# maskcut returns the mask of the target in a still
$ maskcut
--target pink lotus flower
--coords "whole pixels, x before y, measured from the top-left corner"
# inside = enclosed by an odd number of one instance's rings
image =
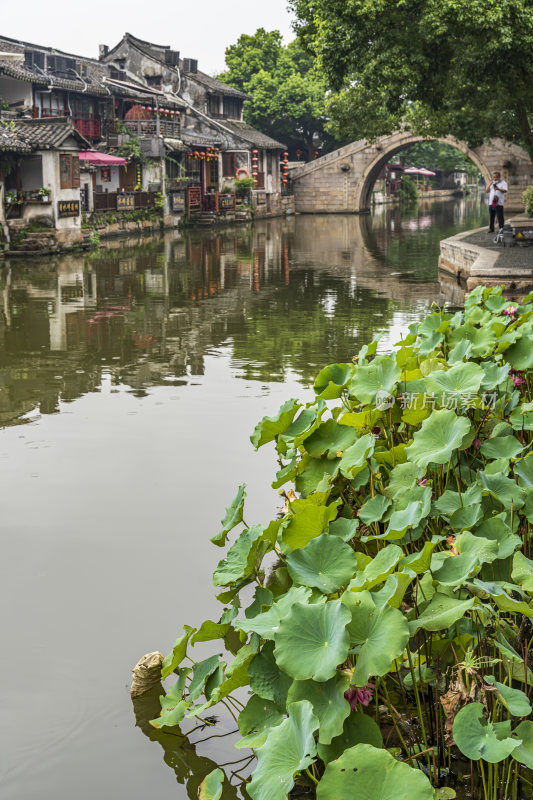
[[[481,440],[477,439],[474,439],[473,444],[472,442],[474,448],[476,449],[480,449],[482,443]]]
[[[426,487],[427,485],[428,479],[426,478],[422,478],[418,480],[417,483],[419,486]]]
[[[512,377],[512,379],[515,386],[516,387],[518,387],[526,383],[525,379],[522,377],[518,375]]]
[[[372,698],[375,688],[374,684],[369,683],[364,687],[350,687],[344,694],[345,699],[349,702],[352,712],[356,708],[359,703],[366,707]]]
[[[511,305],[503,311],[503,314],[509,316],[514,317],[517,312],[517,308]]]

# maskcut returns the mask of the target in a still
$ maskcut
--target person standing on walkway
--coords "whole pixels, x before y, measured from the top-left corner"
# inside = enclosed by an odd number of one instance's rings
[[[496,216],[498,220],[498,227],[501,229],[504,225],[504,197],[508,190],[508,185],[501,177],[500,172],[496,171],[493,174],[492,180],[487,188],[489,192],[489,211],[490,217],[489,232],[495,232],[494,224]]]

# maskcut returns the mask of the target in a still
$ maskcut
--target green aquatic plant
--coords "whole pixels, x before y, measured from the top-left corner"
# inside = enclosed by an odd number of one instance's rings
[[[244,518],[245,486],[240,486],[212,543],[227,550],[212,577],[224,609],[218,621],[206,620],[198,629],[187,625],[163,663],[162,678],[178,678],[161,698],[161,714],[150,723],[163,730],[199,716],[221,702],[234,717],[241,735],[237,749],[250,748],[258,762],[242,789],[254,800],[282,800],[297,786],[322,800],[354,796],[380,800],[453,798],[466,784],[470,798],[517,798],[520,787],[532,782],[533,744],[530,698],[533,679],[533,565],[529,535],[533,517],[533,294],[512,306],[498,289],[479,288],[469,295],[463,312],[435,309],[387,354],[377,354],[378,341],[364,347],[351,363],[330,365],[321,371],[314,384],[315,398],[306,405],[293,398],[257,425],[250,439],[256,448],[273,442],[280,465],[272,485],[286,498],[282,513],[265,525],[248,525]],[[202,782],[202,797],[217,797],[231,777],[216,770]],[[197,642],[218,641],[217,653],[197,662],[189,654]],[[453,768],[460,758],[468,769]]]

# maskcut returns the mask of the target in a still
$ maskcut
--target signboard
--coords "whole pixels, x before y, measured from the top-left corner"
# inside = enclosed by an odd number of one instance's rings
[[[184,192],[175,192],[171,194],[171,210],[174,212],[180,212],[185,210],[185,197]]]
[[[267,196],[266,192],[265,192],[260,191],[255,193],[256,204],[260,205],[262,204],[266,204],[267,200]]]
[[[188,203],[189,207],[194,206],[201,206],[201,187],[189,186],[188,189]]]
[[[235,199],[234,195],[231,194],[227,195],[219,195],[219,208],[222,210],[226,210],[230,209],[233,210],[235,206]]]
[[[125,193],[124,194],[118,193],[117,196],[117,210],[129,210],[134,209],[135,205],[135,199],[133,194]]]
[[[80,212],[80,204],[79,200],[71,200],[69,201],[58,201],[57,208],[57,214],[59,218],[70,217],[75,217],[79,216]]]

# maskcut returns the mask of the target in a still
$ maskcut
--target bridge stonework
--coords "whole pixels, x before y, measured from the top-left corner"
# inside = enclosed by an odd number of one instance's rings
[[[369,143],[364,140],[349,144],[314,161],[291,169],[290,176],[293,182],[296,213],[358,213],[370,210],[373,185],[384,166],[398,153],[410,144],[427,141],[424,137],[413,135],[407,132],[398,132]],[[492,140],[473,150],[467,144],[450,137],[437,139],[451,145],[465,153],[479,168],[487,182],[491,179],[492,171],[499,170],[509,187],[506,203],[506,210],[523,211],[522,193],[526,187],[533,184],[533,164],[523,148],[500,140]]]

